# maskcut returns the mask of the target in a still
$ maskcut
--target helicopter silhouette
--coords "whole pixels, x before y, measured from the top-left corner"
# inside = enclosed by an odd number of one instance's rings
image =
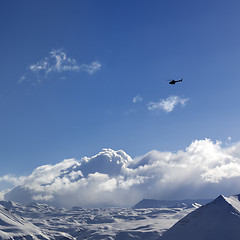
[[[182,82],[183,80],[183,78],[179,79],[181,80],[169,80],[169,84],[173,85],[178,82]]]

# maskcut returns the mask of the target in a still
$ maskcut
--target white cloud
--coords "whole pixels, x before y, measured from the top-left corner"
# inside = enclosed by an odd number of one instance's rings
[[[171,112],[177,105],[182,105],[183,107],[188,100],[187,98],[182,98],[178,96],[171,96],[165,99],[161,99],[159,102],[150,102],[148,105],[148,110],[153,111],[158,110],[162,110],[167,112]]]
[[[134,97],[132,101],[134,102],[132,103],[135,103],[142,102],[143,98],[139,95],[138,95]]]
[[[23,82],[26,78],[25,74],[19,78],[18,83],[19,83]]]
[[[4,182],[2,181],[8,182],[12,184],[17,185],[19,183],[19,179],[11,175],[5,175],[1,177],[0,178],[0,182]]]
[[[100,70],[101,66],[101,64],[97,61],[96,61],[92,62],[93,63],[86,65],[88,64],[82,64],[80,67],[79,65],[80,69],[78,70],[82,71],[85,71],[89,73],[90,74],[92,74],[97,71]]]
[[[7,175],[0,178],[0,181],[9,181],[19,186],[3,195],[6,200],[12,200],[22,202],[27,202],[35,200],[48,202],[57,206],[70,207],[74,205],[78,205],[83,207],[124,206],[131,206],[143,198],[170,199],[199,198],[213,198],[220,194],[229,195],[240,192],[240,142],[223,147],[222,143],[218,141],[214,142],[209,139],[204,140],[195,140],[184,150],[176,152],[162,152],[154,150],[143,156],[133,159],[122,150],[116,151],[109,149],[104,149],[96,155],[90,158],[86,157],[79,160],[73,159],[68,159],[54,165],[46,165],[38,167],[28,176],[22,176],[18,178]]]
[[[34,64],[31,64],[28,68],[28,72],[26,73],[21,77],[20,78],[18,82],[20,83],[27,79],[29,76],[33,75],[40,83],[41,79],[43,79],[48,77],[50,73],[58,73],[70,71],[73,72],[84,72],[84,71],[90,74],[92,74],[97,71],[101,69],[101,65],[98,61],[94,61],[88,64],[82,63],[84,64],[79,64],[74,58],[68,57],[66,52],[64,50],[60,49],[56,49],[51,51],[48,56]]]

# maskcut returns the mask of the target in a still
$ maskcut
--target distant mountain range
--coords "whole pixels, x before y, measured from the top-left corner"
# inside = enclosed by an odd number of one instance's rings
[[[46,204],[32,203],[25,205],[20,204],[9,201],[0,201],[0,240],[5,239],[19,240],[22,239],[43,239],[47,240],[66,239],[89,239],[96,240],[103,239],[128,240],[132,239],[165,240],[240,240],[240,195],[228,197],[220,195],[219,197],[203,206],[208,200],[196,199],[198,200],[163,201],[151,199],[144,199],[138,203],[132,208],[98,208],[86,209],[76,206],[69,210],[62,208],[58,208],[52,207]]]
[[[179,208],[177,207],[184,208],[182,207],[188,208],[195,207],[199,207],[208,203],[213,200],[209,199],[194,199],[176,200],[163,200],[147,199],[143,199],[135,205],[134,204],[133,209],[152,208]]]

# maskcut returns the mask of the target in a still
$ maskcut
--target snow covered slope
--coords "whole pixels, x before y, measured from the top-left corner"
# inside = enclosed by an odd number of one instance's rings
[[[142,209],[120,208],[91,208],[86,209],[76,206],[69,210],[62,208],[58,208],[52,207],[46,204],[33,203],[25,205],[12,202],[0,201],[1,207],[7,214],[21,220],[24,224],[16,226],[19,230],[18,237],[22,233],[26,226],[31,226],[32,235],[35,234],[35,239],[41,239],[32,231],[41,229],[42,232],[46,232],[50,239],[78,239],[76,240],[85,239],[92,240],[107,239],[111,240],[118,239],[124,240],[137,239],[152,240],[159,239],[160,236],[175,223],[195,209],[195,207],[189,208],[150,208]],[[8,228],[8,235],[6,236],[13,237],[16,233],[14,228]],[[25,225],[27,221],[33,223],[30,225]],[[15,220],[12,224],[16,225]],[[9,210],[4,210],[4,207]],[[29,237],[26,239],[33,239]]]
[[[20,217],[16,215],[9,212],[6,208],[1,205],[0,206],[0,239],[50,239],[49,235],[45,233],[39,228],[31,223]]]
[[[12,202],[0,201],[0,239],[83,239],[96,240],[103,239],[116,240],[145,239],[153,240],[157,239],[164,240],[225,240],[235,240],[239,239],[240,233],[240,195],[229,197],[220,196],[210,203],[199,208],[199,204],[195,204],[187,206],[182,204],[174,208],[169,202],[162,202],[162,204],[169,204],[170,207],[133,209],[129,208],[83,208],[75,206],[70,210],[52,207],[46,204],[33,203],[24,205]],[[191,203],[196,201],[189,200]]]
[[[186,216],[179,221],[172,227],[167,231],[166,231],[160,239],[163,240],[177,240],[181,239],[188,240],[227,240],[240,240],[240,195],[233,196],[229,197],[225,197],[221,195],[210,203],[197,209]]]

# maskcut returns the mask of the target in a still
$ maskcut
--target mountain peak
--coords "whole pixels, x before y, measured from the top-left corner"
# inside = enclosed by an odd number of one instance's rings
[[[208,240],[213,239],[224,240],[226,239],[231,240],[235,240],[239,239],[240,231],[240,203],[238,197],[234,196],[228,197],[221,195],[214,200],[206,205],[199,208],[189,214],[176,223],[172,228],[165,232],[161,239],[162,240],[177,240],[181,235],[181,239],[188,240],[192,239],[199,240]]]
[[[226,204],[227,202],[227,198],[225,196],[221,195],[219,195],[216,199],[209,203],[209,204],[213,204],[217,205]]]

